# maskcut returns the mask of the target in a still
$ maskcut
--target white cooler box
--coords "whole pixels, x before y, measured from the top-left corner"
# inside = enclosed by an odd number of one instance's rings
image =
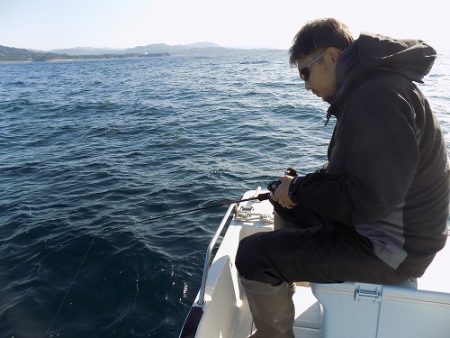
[[[450,338],[450,248],[448,244],[437,256],[422,278],[418,279],[418,289],[414,289],[414,285],[404,286],[392,286],[347,282],[340,284],[311,284],[312,290],[322,306],[323,312],[322,337],[327,338]]]

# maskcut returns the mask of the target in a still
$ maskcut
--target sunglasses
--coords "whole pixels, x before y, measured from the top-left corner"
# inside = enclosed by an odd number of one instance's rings
[[[299,73],[302,80],[306,81],[309,79],[310,75],[310,69],[309,69],[311,65],[318,61],[324,56],[327,51],[326,49],[325,51],[312,61],[299,69]]]

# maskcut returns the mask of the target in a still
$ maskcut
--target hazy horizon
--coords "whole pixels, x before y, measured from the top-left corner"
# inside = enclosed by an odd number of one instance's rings
[[[61,49],[88,48],[124,49],[153,44],[184,45],[203,41],[216,43],[226,48],[253,49],[257,48],[288,49],[295,34],[308,21],[322,17],[334,17],[346,23],[356,37],[362,32],[377,33],[397,38],[408,38],[425,40],[438,50],[450,50],[447,34],[450,29],[450,23],[447,19],[445,1],[429,0],[426,7],[420,2],[382,0],[362,5],[358,0],[342,0],[338,2],[327,0],[322,1],[320,7],[312,4],[306,6],[302,1],[288,0],[271,1],[267,0],[192,0],[188,1],[178,0],[131,0],[126,2],[118,0],[100,0],[96,2],[85,0],[36,0],[31,2],[26,0],[0,0],[0,45],[18,48],[46,51]]]
[[[42,52],[47,53],[52,52],[57,53],[60,51],[72,51],[83,50],[90,51],[88,50],[97,51],[118,51],[131,50],[137,48],[141,48],[153,46],[167,46],[168,48],[175,47],[191,47],[192,49],[215,48],[233,49],[240,50],[255,50],[264,49],[278,51],[276,50],[283,51],[288,50],[288,48],[284,49],[279,48],[261,47],[231,47],[223,46],[219,44],[212,41],[200,41],[196,42],[182,44],[170,44],[162,42],[160,43],[151,43],[143,45],[126,47],[122,48],[107,47],[77,46],[64,48],[46,49],[48,50],[29,48],[25,46],[10,46],[4,45],[0,43],[0,46],[10,48],[23,49],[35,52]]]

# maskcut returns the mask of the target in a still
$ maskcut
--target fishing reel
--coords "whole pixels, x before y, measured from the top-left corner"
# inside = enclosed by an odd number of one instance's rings
[[[280,179],[275,181],[272,181],[268,183],[267,189],[273,194],[278,187],[281,183]],[[290,167],[288,168],[287,168],[284,174],[287,176],[295,177],[297,174],[296,170]]]

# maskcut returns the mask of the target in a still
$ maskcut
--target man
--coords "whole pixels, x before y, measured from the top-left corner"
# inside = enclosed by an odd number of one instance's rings
[[[449,168],[445,145],[441,131],[426,99],[413,82],[420,82],[430,70],[436,56],[435,50],[422,41],[393,39],[384,36],[364,34],[354,41],[346,26],[335,19],[321,19],[306,24],[298,33],[290,50],[290,62],[297,66],[306,88],[329,103],[328,118],[333,115],[337,120],[328,151],[328,164],[323,169],[305,176],[284,176],[279,178],[280,184],[271,196],[276,212],[289,226],[267,233],[258,233],[243,239],[238,250],[236,262],[257,330],[251,337],[266,338],[293,337],[292,327],[294,318],[291,283],[297,281],[330,283],[348,281],[389,284],[401,283],[412,277],[420,277],[446,241],[449,198]]]

